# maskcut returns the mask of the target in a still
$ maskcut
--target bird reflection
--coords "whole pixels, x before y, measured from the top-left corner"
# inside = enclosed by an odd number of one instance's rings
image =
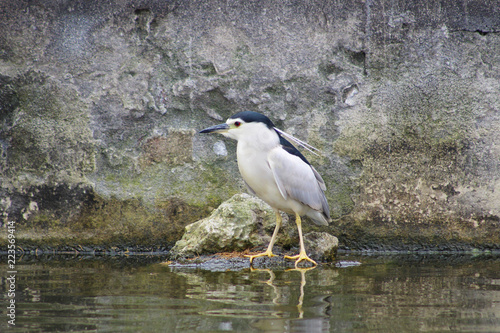
[[[285,270],[288,271],[298,271],[301,275],[300,292],[299,301],[297,305],[297,307],[299,314],[299,318],[302,319],[304,313],[302,308],[303,304],[304,296],[304,288],[306,284],[306,272],[307,272],[316,268],[317,267],[309,267],[307,268],[296,268]]]
[[[279,299],[281,298],[281,294],[279,289],[274,283],[274,281],[276,277],[275,273],[270,269],[261,269],[255,268],[252,266],[250,266],[250,271],[253,272],[267,272],[269,275],[269,279],[266,281],[260,281],[266,284],[272,288],[275,296],[273,298],[272,302],[277,305],[279,305]]]
[[[301,267],[284,270],[287,272],[296,271],[300,273],[301,277],[299,298],[297,306],[298,314],[299,314],[298,318],[302,320],[304,313],[303,308],[304,292],[304,288],[306,284],[306,272],[316,269],[315,265],[314,267],[300,268]],[[274,283],[276,276],[274,272],[270,269],[265,269],[263,268],[259,269],[251,267],[251,272],[267,272],[269,275],[269,279],[263,282],[272,288],[275,296],[273,298],[273,304],[280,305],[279,301],[282,297],[280,290]]]
[[[261,282],[271,287],[274,295],[272,302],[279,308],[282,308],[286,311],[274,311],[274,315],[275,319],[265,318],[254,321],[251,326],[265,332],[269,331],[276,332],[282,332],[286,333],[300,331],[312,333],[330,331],[330,325],[327,314],[331,305],[331,300],[323,299],[319,304],[319,309],[317,306],[308,307],[308,314],[312,309],[315,314],[311,317],[309,314],[304,320],[304,311],[303,306],[305,295],[305,288],[307,281],[307,273],[317,268],[315,267],[286,269],[284,272],[299,272],[301,277],[299,289],[299,297],[296,307],[298,315],[295,319],[288,317],[292,311],[286,310],[286,306],[291,303],[288,298],[292,293],[284,289],[283,282],[288,287],[293,288],[294,286],[290,284],[290,280],[276,278],[276,272],[270,269],[262,269],[251,268],[251,272],[266,272],[270,277],[266,280]]]

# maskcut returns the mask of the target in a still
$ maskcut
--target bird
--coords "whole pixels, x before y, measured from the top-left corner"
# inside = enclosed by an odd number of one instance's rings
[[[287,138],[309,150],[315,148],[277,128],[266,115],[252,111],[243,111],[230,116],[225,123],[203,129],[198,133],[219,133],[228,138],[237,140],[237,147],[236,151],[238,168],[246,186],[251,194],[257,196],[272,207],[276,216],[276,225],[269,244],[266,251],[255,255],[246,255],[250,260],[250,266],[255,258],[275,256],[272,252],[275,241],[282,222],[280,211],[290,214],[294,214],[299,236],[299,254],[292,256],[285,256],[285,259],[295,260],[295,268],[302,261],[310,262],[314,267],[318,264],[307,255],[304,245],[301,216],[306,216],[312,219],[317,225],[328,225],[330,218],[329,206],[325,195],[326,187],[321,176],[297,148],[286,139]]]

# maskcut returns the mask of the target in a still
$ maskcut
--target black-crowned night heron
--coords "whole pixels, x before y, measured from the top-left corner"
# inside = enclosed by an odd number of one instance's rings
[[[250,263],[256,258],[265,256],[273,257],[272,249],[282,222],[279,210],[295,215],[300,241],[300,251],[298,255],[292,256],[285,256],[286,259],[296,260],[295,267],[301,261],[305,260],[317,265],[315,261],[308,257],[304,247],[301,224],[301,216],[308,216],[318,225],[327,225],[330,218],[328,204],[324,193],[326,189],[325,184],[321,176],[307,160],[285,137],[307,148],[313,148],[303,142],[276,128],[271,120],[263,114],[250,111],[244,111],[231,116],[225,123],[201,130],[200,133],[220,133],[226,137],[237,140],[237,160],[240,172],[250,192],[265,201],[276,211],[276,226],[267,250],[261,254],[249,255]]]

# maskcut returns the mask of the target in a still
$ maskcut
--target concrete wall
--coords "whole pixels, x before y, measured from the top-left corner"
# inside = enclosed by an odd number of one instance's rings
[[[17,221],[18,235],[27,246],[145,246],[168,247],[181,236],[185,225],[205,216],[220,203],[244,189],[235,161],[235,143],[218,137],[197,135],[197,130],[223,121],[236,111],[251,110],[265,113],[281,128],[323,150],[322,157],[306,155],[324,177],[334,221],[329,228],[344,247],[391,249],[500,249],[500,8],[497,1],[374,1],[124,1],[11,1],[0,4],[0,212],[3,222]]]

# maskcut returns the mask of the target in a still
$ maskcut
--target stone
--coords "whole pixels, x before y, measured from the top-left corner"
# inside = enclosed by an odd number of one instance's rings
[[[273,210],[263,201],[247,194],[237,194],[222,204],[208,217],[187,226],[183,236],[171,250],[172,257],[190,257],[198,255],[225,252],[241,252],[256,248],[267,247],[275,227],[275,215]],[[304,244],[309,255],[316,260],[323,262],[330,262],[334,260],[338,245],[338,238],[325,232],[312,231],[304,234]],[[275,254],[284,252],[283,245],[288,246],[298,247],[298,235],[295,223],[290,224],[286,216],[273,250]],[[257,263],[263,259],[257,259]]]
[[[264,245],[270,238],[264,237],[258,233],[259,229],[266,229],[275,225],[275,216],[274,212],[268,205],[258,198],[245,194],[237,194],[222,204],[208,217],[187,226],[186,231],[183,236],[170,251],[173,256],[192,256],[209,253],[239,251],[243,251],[255,247]]]
[[[304,245],[308,254],[311,258],[320,262],[333,262],[335,258],[339,244],[338,238],[326,232],[320,232],[315,231],[304,234]]]

